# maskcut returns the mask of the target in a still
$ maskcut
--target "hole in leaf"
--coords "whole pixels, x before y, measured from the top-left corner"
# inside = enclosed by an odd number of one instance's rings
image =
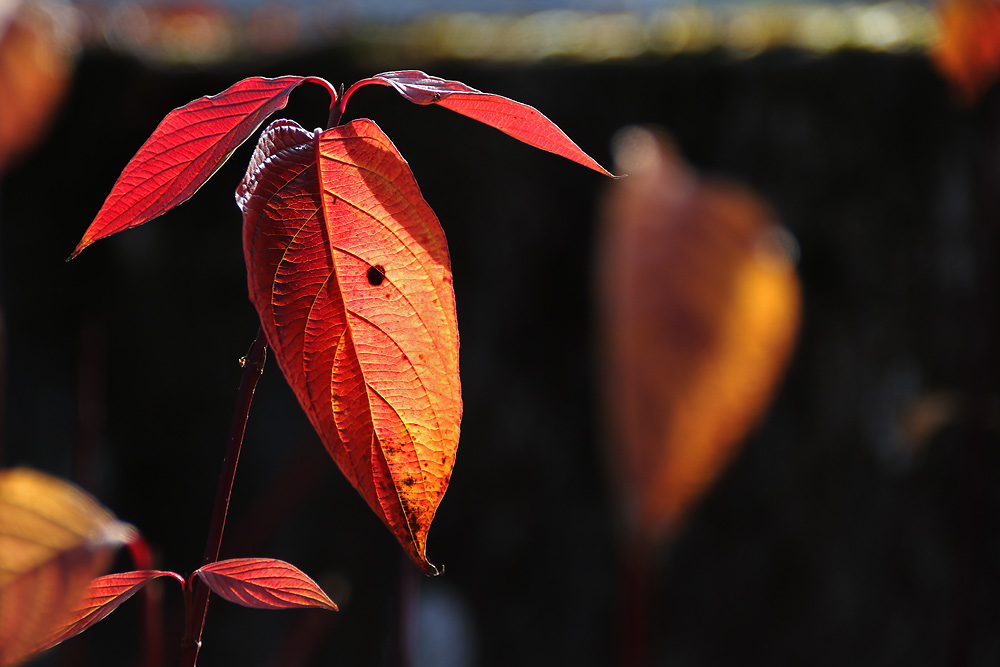
[[[372,265],[367,271],[367,279],[370,285],[377,286],[381,284],[385,278],[385,268],[381,265]]]

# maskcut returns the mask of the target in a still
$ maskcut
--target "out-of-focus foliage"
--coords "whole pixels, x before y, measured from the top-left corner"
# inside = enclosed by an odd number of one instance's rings
[[[48,125],[53,112],[62,98],[72,72],[77,44],[75,13],[71,8],[54,0],[16,0],[12,2],[0,2],[0,171],[35,142]]]
[[[642,542],[655,543],[676,531],[688,511],[738,451],[741,441],[766,408],[791,352],[800,316],[800,290],[790,253],[795,241],[775,223],[772,211],[757,195],[738,184],[703,180],[685,165],[665,138],[645,129],[629,128],[621,132],[616,166],[630,176],[616,183],[606,203],[599,278],[604,336],[605,394],[611,451],[630,528]]]
[[[1000,71],[1000,4],[994,0],[942,0],[939,9],[940,37],[932,52],[933,58],[937,68],[953,87],[961,102],[965,104],[972,104],[995,82]]]
[[[82,598],[90,581],[107,567],[115,547],[129,539],[132,528],[118,521],[90,496],[71,484],[29,469],[14,469],[0,473],[0,666],[17,665],[41,646],[52,631],[62,623],[64,617]]]

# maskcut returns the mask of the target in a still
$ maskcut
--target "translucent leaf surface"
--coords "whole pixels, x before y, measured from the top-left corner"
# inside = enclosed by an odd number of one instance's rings
[[[436,104],[493,127],[529,145],[557,154],[608,176],[612,175],[581,149],[554,123],[535,108],[499,95],[481,92],[462,83],[431,76],[421,71],[409,70],[382,73],[356,84],[353,88],[367,84],[389,85],[411,102],[422,105]]]
[[[88,586],[82,599],[66,615],[62,623],[42,642],[42,648],[49,648],[83,632],[107,616],[151,581],[160,577],[171,577],[184,584],[183,578],[177,573],[154,570],[144,570],[106,575],[93,579]]]
[[[260,125],[267,116],[285,106],[290,94],[306,77],[286,76],[274,79],[255,77],[244,79],[221,93],[197,99],[169,113],[124,169],[96,217],[73,253],[73,257],[96,240],[149,221],[190,198],[226,160]]]
[[[237,196],[244,213],[244,242],[250,292],[276,359],[336,464],[424,571],[435,572],[425,555],[427,531],[451,477],[462,409],[458,371],[458,333],[447,246],[439,221],[423,199],[407,165],[386,136],[369,120],[360,120],[313,135],[290,121],[275,121],[263,135]]]
[[[241,558],[215,562],[201,568],[195,572],[213,592],[228,601],[248,607],[263,609],[319,608],[337,611],[337,606],[314,581],[293,565],[280,560],[263,558]]]

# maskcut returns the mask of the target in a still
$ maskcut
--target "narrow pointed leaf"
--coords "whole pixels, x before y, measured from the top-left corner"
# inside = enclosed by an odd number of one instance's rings
[[[248,607],[262,609],[320,608],[337,611],[337,606],[322,590],[317,583],[293,565],[280,560],[263,558],[240,558],[215,562],[204,566],[195,572],[212,591],[227,601]]]
[[[170,112],[124,169],[102,207],[71,256],[75,256],[94,241],[149,221],[190,198],[228,158],[260,125],[267,116],[285,106],[290,94],[307,77],[285,76],[273,79],[254,77],[245,79],[219,94],[200,98]]]
[[[151,581],[157,578],[167,576],[178,580],[183,586],[184,578],[175,573],[155,570],[142,570],[106,575],[93,579],[88,587],[82,600],[68,614],[61,625],[55,629],[53,633],[41,643],[40,649],[50,648],[83,632],[107,616]]]
[[[44,641],[83,596],[89,582],[107,566],[116,546],[130,538],[132,528],[119,522],[90,496],[67,482],[28,469],[15,469],[0,473],[0,666],[17,664],[29,655],[41,649]]]
[[[613,176],[578,146],[554,123],[535,108],[499,95],[481,92],[463,83],[431,76],[421,71],[411,70],[382,73],[354,85],[375,84],[391,86],[409,101],[420,105],[436,104],[493,127],[529,145],[557,154],[608,176]]]
[[[406,162],[373,121],[360,120],[313,135],[287,120],[274,122],[263,135],[237,197],[244,214],[244,242],[250,293],[280,367],[336,464],[422,569],[436,572],[425,556],[427,531],[448,484],[455,457],[462,409],[458,371],[458,332],[446,240],[438,220],[421,195]]]

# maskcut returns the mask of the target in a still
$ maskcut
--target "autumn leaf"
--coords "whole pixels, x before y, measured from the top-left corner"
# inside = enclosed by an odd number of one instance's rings
[[[197,99],[169,113],[123,170],[98,214],[71,255],[71,259],[96,240],[149,221],[190,198],[222,165],[230,156],[260,125],[267,116],[285,106],[291,92],[303,81],[310,80],[329,86],[323,79],[295,76],[286,76],[273,79],[254,77],[244,79],[221,93]]]
[[[46,637],[63,623],[66,616],[83,597],[90,580],[107,567],[116,546],[130,539],[132,528],[118,521],[91,497],[71,484],[41,473],[24,468],[0,472],[0,666],[17,664],[29,655],[43,648]]]
[[[106,617],[150,582],[159,577],[172,577],[184,585],[184,578],[175,573],[155,570],[142,570],[101,576],[93,579],[88,586],[82,599],[65,616],[63,621],[40,645],[40,650],[50,648],[81,633]]]
[[[616,160],[631,176],[616,183],[606,203],[600,272],[605,396],[612,458],[631,527],[640,540],[654,544],[675,533],[690,510],[738,451],[739,445],[766,408],[788,361],[800,318],[800,287],[783,241],[789,236],[773,223],[774,215],[759,197],[739,185],[698,178],[676,155],[664,138],[650,131],[634,128],[627,132]]]
[[[204,566],[194,572],[216,594],[228,601],[247,607],[262,609],[319,608],[337,611],[337,606],[314,581],[293,565],[280,560],[264,558],[240,558],[219,561]]]
[[[426,558],[426,533],[448,484],[455,457],[462,409],[458,371],[458,331],[446,240],[436,216],[423,199],[406,162],[373,121],[360,120],[313,135],[290,121],[276,121],[264,132],[237,196],[244,215],[244,244],[250,293],[279,365],[336,464],[419,565],[427,572],[436,571]]]
[[[236,197],[244,219],[244,247],[250,296],[279,366],[334,461],[419,566],[430,574],[438,571],[426,558],[426,534],[449,482],[454,463],[462,411],[458,363],[458,334],[449,255],[442,227],[423,198],[405,160],[372,120],[359,120],[312,134],[289,120],[277,120],[263,132]],[[201,98],[169,114],[125,170],[73,255],[97,239],[145,222],[189,198],[269,113],[284,106],[291,91],[304,80],[322,84],[331,92],[331,123],[340,117],[351,91],[368,84],[391,85],[412,102],[439,104],[493,126],[520,140],[610,175],[537,110],[527,105],[414,71],[385,73],[359,82],[339,99],[328,82],[314,77],[250,78],[215,96]]]
[[[481,92],[463,83],[431,76],[421,71],[411,70],[382,73],[357,83],[344,94],[340,104],[344,105],[352,92],[362,85],[374,84],[390,86],[411,102],[422,105],[436,104],[498,129],[512,137],[532,146],[562,156],[607,176],[613,176],[579,147],[554,123],[535,108],[499,95]]]

